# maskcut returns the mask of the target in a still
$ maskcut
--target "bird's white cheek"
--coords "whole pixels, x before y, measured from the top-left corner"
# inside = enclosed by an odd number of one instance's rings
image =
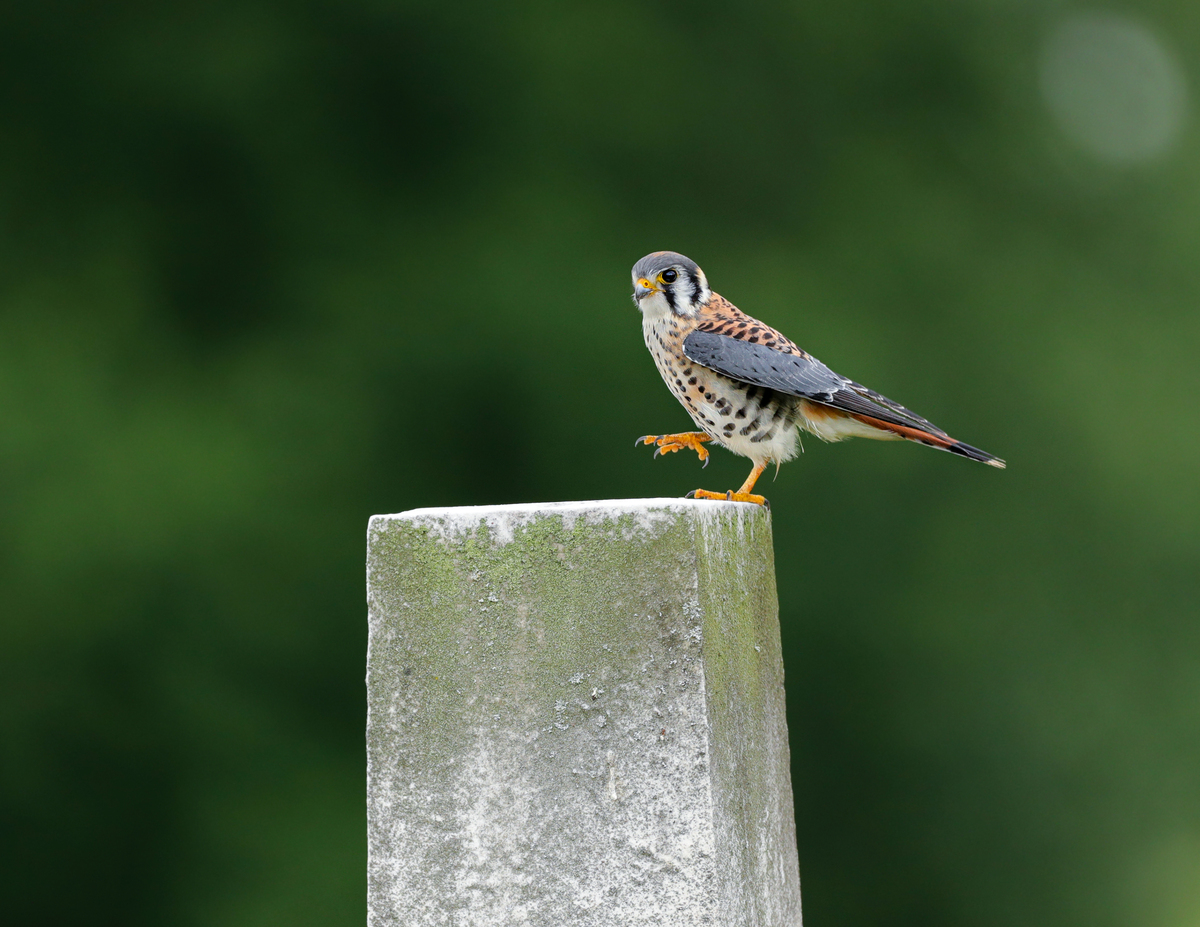
[[[662,293],[653,293],[641,299],[638,304],[639,308],[645,317],[649,319],[655,319],[664,317],[670,314],[670,308],[665,298]]]

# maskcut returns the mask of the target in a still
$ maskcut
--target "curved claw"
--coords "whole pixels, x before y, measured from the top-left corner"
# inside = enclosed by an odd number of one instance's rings
[[[699,489],[688,493],[686,498],[705,499],[719,501],[746,502],[770,508],[764,496],[744,492],[729,490],[723,493]]]
[[[705,433],[690,432],[686,433],[659,435],[648,435],[642,436],[635,440],[635,446],[657,444],[653,457],[656,458],[664,454],[689,449],[695,450],[703,464],[706,468],[710,454],[709,450],[702,445],[712,439]]]
[[[703,459],[702,469],[707,467],[710,459],[710,456],[705,456]]]

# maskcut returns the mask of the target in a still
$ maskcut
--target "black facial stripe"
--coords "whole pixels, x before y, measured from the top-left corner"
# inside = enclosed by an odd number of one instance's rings
[[[664,295],[672,312],[673,313],[677,313],[676,301],[674,289],[671,285],[666,285],[663,289]]]
[[[700,302],[702,290],[698,274],[694,272],[688,271],[688,277],[691,283],[692,293],[692,301],[696,303]]]

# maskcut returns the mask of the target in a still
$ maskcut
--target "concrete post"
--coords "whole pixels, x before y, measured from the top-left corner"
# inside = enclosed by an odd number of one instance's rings
[[[535,925],[539,927],[800,927],[801,917],[770,514],[753,505],[676,498],[419,510],[371,519],[368,534],[368,762],[369,920],[371,927]]]

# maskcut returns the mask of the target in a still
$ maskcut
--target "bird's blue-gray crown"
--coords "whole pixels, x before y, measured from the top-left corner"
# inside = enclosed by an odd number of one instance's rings
[[[634,265],[632,272],[634,290],[633,297],[635,304],[642,308],[642,300],[660,293],[671,313],[690,316],[709,301],[711,293],[704,273],[694,261],[679,253],[668,251],[659,251],[645,256]]]

